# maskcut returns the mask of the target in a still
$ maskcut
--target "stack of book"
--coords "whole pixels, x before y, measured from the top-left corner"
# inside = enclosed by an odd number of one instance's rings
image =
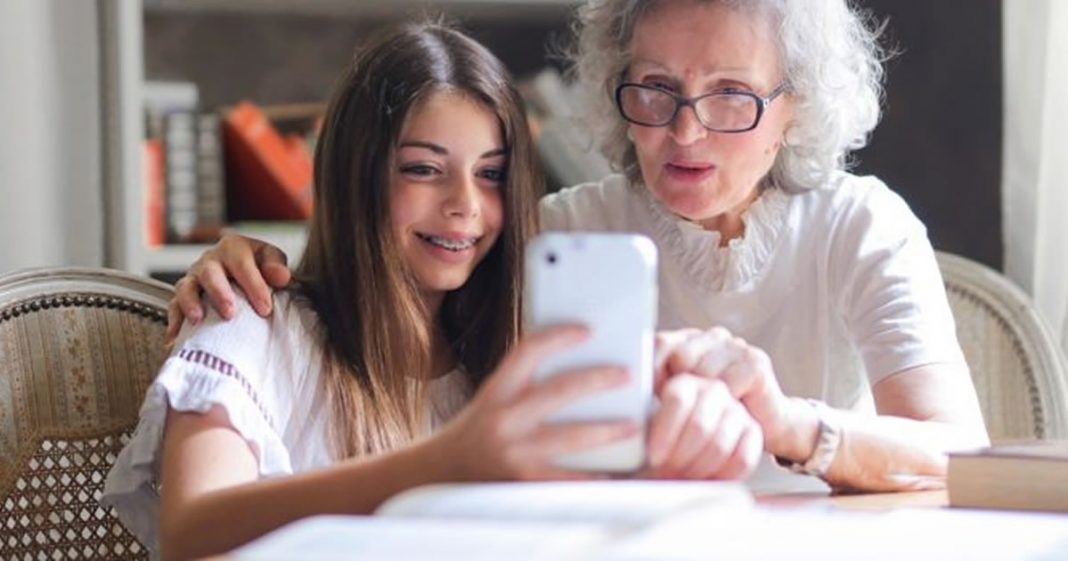
[[[303,221],[311,216],[313,169],[312,155],[316,121],[324,108],[320,103],[283,106],[282,117],[300,121],[305,131],[284,133],[276,126],[272,108],[265,110],[251,101],[242,101],[234,106],[208,111],[201,109],[197,84],[185,82],[147,82],[144,97],[147,137],[144,143],[145,233],[146,246],[158,246],[165,243],[202,243],[216,240],[228,224],[237,221]]]
[[[950,454],[947,475],[948,498],[951,506],[959,507],[1068,512],[1068,441],[1028,441],[1030,442],[1005,443],[974,451]]]

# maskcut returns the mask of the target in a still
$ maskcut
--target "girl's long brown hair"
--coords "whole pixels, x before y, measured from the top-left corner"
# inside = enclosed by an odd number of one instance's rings
[[[522,248],[535,227],[535,204],[543,186],[521,100],[501,62],[481,45],[457,31],[439,23],[410,24],[374,39],[358,50],[342,78],[328,107],[315,156],[315,202],[307,247],[295,274],[295,290],[310,301],[323,326],[325,386],[335,414],[332,430],[340,458],[386,451],[419,436],[428,425],[426,389],[431,367],[430,347],[433,333],[440,329],[473,387],[481,383],[516,340],[520,326]],[[391,162],[405,118],[429,94],[442,91],[459,92],[475,100],[497,116],[508,151],[508,175],[502,193],[506,217],[498,240],[462,287],[445,295],[438,317],[430,318],[391,233],[388,189]]]

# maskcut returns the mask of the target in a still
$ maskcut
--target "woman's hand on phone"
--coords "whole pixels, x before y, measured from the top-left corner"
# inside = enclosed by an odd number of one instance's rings
[[[687,479],[740,479],[749,475],[757,465],[764,446],[762,429],[739,401],[730,395],[728,388],[720,381],[687,374],[680,374],[671,377],[658,386],[660,406],[650,421],[647,446],[649,467],[643,475],[658,478]]]
[[[533,373],[542,360],[554,353],[579,343],[587,336],[586,328],[562,325],[528,335],[509,353],[465,408],[433,437],[438,440],[443,457],[452,463],[454,477],[461,480],[499,480],[598,479],[601,475],[564,469],[553,465],[554,457],[633,437],[641,428],[632,421],[550,423],[545,420],[554,412],[580,398],[625,384],[629,375],[620,368],[608,367],[580,369],[537,382],[533,381]]]
[[[224,318],[229,319],[233,316],[235,296],[230,284],[231,278],[243,290],[256,312],[264,316],[270,313],[273,290],[284,287],[289,283],[290,275],[285,254],[277,247],[262,241],[238,235],[229,234],[222,237],[217,243],[202,254],[175,286],[175,295],[169,303],[167,337],[175,338],[185,318],[196,325],[205,315],[201,303],[201,291],[205,294],[210,305]]]
[[[686,374],[720,382],[732,397],[741,402],[760,426],[765,436],[765,448],[771,451],[777,450],[775,440],[778,435],[787,433],[791,401],[780,389],[770,358],[764,351],[735,336],[721,326],[706,330],[690,329],[658,333],[656,338],[655,385],[668,384],[675,376]]]

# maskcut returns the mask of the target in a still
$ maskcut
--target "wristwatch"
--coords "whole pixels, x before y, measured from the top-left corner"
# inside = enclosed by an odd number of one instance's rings
[[[789,468],[792,472],[815,476],[824,479],[829,471],[842,440],[842,429],[835,411],[823,402],[815,399],[805,399],[814,408],[819,423],[817,443],[811,455],[803,462],[798,462],[776,456],[777,464]]]

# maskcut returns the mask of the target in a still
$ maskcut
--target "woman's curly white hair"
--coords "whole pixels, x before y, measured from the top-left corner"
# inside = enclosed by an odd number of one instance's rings
[[[641,180],[634,146],[626,137],[627,125],[613,105],[614,90],[625,75],[630,59],[630,43],[636,21],[660,3],[674,1],[718,3],[764,17],[775,35],[786,82],[795,101],[795,117],[783,140],[783,145],[770,172],[769,183],[793,192],[824,186],[831,173],[849,166],[849,153],[864,146],[879,119],[883,77],[883,52],[877,41],[881,29],[870,16],[851,6],[847,0],[587,0],[579,10],[575,29],[577,40],[571,56],[577,76],[586,91],[590,124],[599,135],[603,152],[633,183]]]

